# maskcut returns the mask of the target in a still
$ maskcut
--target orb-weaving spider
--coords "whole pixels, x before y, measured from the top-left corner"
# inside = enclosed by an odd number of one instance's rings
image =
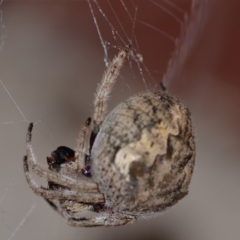
[[[88,119],[81,129],[77,143],[76,152],[66,147],[60,147],[47,158],[48,169],[39,165],[36,160],[31,142],[33,124],[31,123],[28,129],[26,144],[27,155],[24,159],[24,167],[25,175],[29,185],[36,194],[45,198],[55,210],[59,212],[67,221],[69,225],[83,227],[106,226],[118,226],[133,222],[140,217],[160,212],[173,205],[185,196],[188,192],[188,187],[193,171],[195,159],[195,144],[189,110],[176,98],[169,95],[163,90],[159,92],[148,91],[132,97],[118,106],[105,118],[107,107],[107,100],[121,68],[130,50],[130,46],[119,52],[110,64],[104,74],[102,81],[97,90],[94,103],[94,111],[92,119]],[[41,177],[46,178],[48,182],[48,188],[40,187],[31,176],[29,168]],[[91,216],[86,217],[86,211],[92,212]]]

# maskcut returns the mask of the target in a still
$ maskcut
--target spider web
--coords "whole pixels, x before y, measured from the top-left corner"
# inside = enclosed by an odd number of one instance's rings
[[[39,238],[34,236],[34,232],[47,232],[52,221],[47,222],[43,219],[54,219],[56,230],[60,231],[57,224],[65,224],[42,200],[29,191],[22,172],[22,157],[25,153],[24,146],[24,140],[27,126],[30,120],[35,123],[34,136],[34,145],[39,161],[44,163],[46,156],[59,145],[75,146],[75,140],[81,124],[91,114],[93,97],[97,84],[101,78],[103,71],[120,48],[132,44],[132,53],[122,72],[112,96],[114,100],[110,102],[110,108],[114,107],[117,103],[142,90],[152,88],[158,88],[163,75],[166,71],[168,62],[174,50],[178,38],[190,12],[191,2],[187,1],[177,4],[171,1],[156,1],[150,0],[145,3],[138,1],[89,1],[75,2],[36,2],[32,1],[22,2],[7,1],[3,3],[0,17],[1,27],[0,37],[1,65],[1,115],[1,152],[2,163],[1,174],[0,218],[2,239],[12,239]],[[45,237],[49,239],[59,239],[60,234],[46,233]],[[41,216],[41,210],[44,206],[46,216]]]
[[[39,162],[45,164],[46,156],[59,146],[64,145],[74,148],[80,127],[87,117],[91,116],[94,93],[104,71],[113,57],[119,50],[127,45],[132,44],[132,51],[122,70],[112,93],[109,103],[109,110],[132,95],[145,90],[152,89],[158,90],[161,81],[177,95],[182,96],[187,103],[192,95],[187,96],[189,82],[182,77],[181,71],[188,56],[201,34],[211,8],[209,1],[173,0],[117,0],[49,1],[7,1],[1,2],[0,21],[0,113],[1,134],[0,141],[1,165],[0,172],[0,227],[1,239],[102,239],[121,239],[127,236],[132,236],[132,232],[139,233],[134,235],[138,239],[180,239],[180,228],[176,228],[176,234],[171,229],[171,222],[182,221],[177,215],[181,209],[167,216],[161,223],[161,232],[158,228],[159,220],[141,223],[130,227],[115,229],[97,229],[93,231],[86,229],[77,229],[68,227],[62,218],[56,213],[40,198],[34,195],[29,189],[23,175],[22,164],[22,159],[25,153],[25,135],[29,121],[36,123],[33,132],[33,144]],[[45,181],[36,177],[37,181],[46,186]],[[197,239],[195,234],[191,239]]]

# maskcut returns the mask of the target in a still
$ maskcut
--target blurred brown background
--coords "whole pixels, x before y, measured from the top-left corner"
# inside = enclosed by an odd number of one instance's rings
[[[140,239],[165,240],[240,239],[240,192],[239,188],[240,176],[239,146],[240,134],[239,122],[240,118],[239,70],[240,54],[240,3],[236,0],[218,0],[212,9],[205,9],[210,12],[204,32],[198,37],[198,42],[191,51],[181,74],[170,84],[170,92],[181,98],[192,111],[196,133],[197,145],[196,168],[190,188],[190,194],[177,205],[162,215],[150,220],[141,220],[137,224],[115,228],[82,229],[69,227],[62,218],[47,205],[44,200],[34,195],[27,185],[22,172],[22,158],[25,153],[24,144],[27,124],[2,85],[0,85],[0,155],[0,229],[1,239],[32,239],[36,240],[49,239],[98,239]],[[0,78],[13,97],[27,120],[37,123],[33,133],[33,143],[39,162],[45,163],[46,156],[59,145],[65,145],[74,148],[80,126],[91,113],[92,109],[93,94],[105,68],[103,51],[87,1],[6,1],[1,4],[2,20],[7,34],[0,56]],[[144,62],[153,76],[153,80],[146,75],[146,86],[150,88],[155,86],[160,80],[174,48],[173,42],[138,22],[134,32],[138,40],[140,52],[144,58]],[[132,69],[126,63],[110,100],[110,109],[129,96],[146,88],[135,63]],[[180,26],[149,1],[139,1],[137,18],[166,32],[175,38],[179,35]],[[109,26],[100,15],[96,5],[92,4],[104,39],[110,42],[109,59],[114,55],[123,44],[119,38],[113,39]],[[123,37],[125,44],[128,40],[105,1],[98,1],[105,14]],[[131,26],[122,9],[116,5],[120,2],[111,1],[128,36],[131,36]],[[174,2],[189,14],[191,1],[182,1]],[[130,2],[126,5],[133,16],[134,11]],[[26,215],[33,205],[35,210],[25,219]],[[170,8],[172,12],[182,20],[182,15]],[[21,227],[14,232],[20,223]],[[164,0],[159,2],[164,5]]]

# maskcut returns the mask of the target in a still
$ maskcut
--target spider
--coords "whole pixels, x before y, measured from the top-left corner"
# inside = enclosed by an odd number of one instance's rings
[[[142,217],[155,215],[174,205],[188,193],[188,188],[194,167],[195,157],[195,144],[190,112],[178,99],[169,95],[163,87],[159,92],[147,91],[134,96],[119,105],[105,118],[108,98],[119,72],[131,49],[130,46],[119,51],[107,68],[95,96],[93,117],[87,119],[80,132],[75,151],[67,147],[62,146],[53,151],[50,157],[47,157],[48,168],[42,166],[37,163],[31,142],[33,123],[29,124],[26,140],[26,148],[27,154],[24,159],[24,170],[26,179],[30,187],[36,194],[41,196],[58,212],[66,219],[69,225],[79,227],[116,226],[132,223]],[[33,178],[29,170],[48,180],[48,188],[40,186]]]

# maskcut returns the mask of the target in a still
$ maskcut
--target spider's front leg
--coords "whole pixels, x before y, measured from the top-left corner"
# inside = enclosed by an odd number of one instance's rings
[[[42,167],[37,163],[35,155],[31,144],[31,140],[33,124],[31,123],[29,126],[27,135],[26,140],[26,145],[27,155],[24,159],[24,171],[26,179],[29,185],[34,192],[38,195],[42,196],[47,199],[68,199],[82,202],[91,203],[99,203],[104,202],[104,198],[102,194],[99,193],[97,183],[86,181],[82,179],[74,179],[69,176],[63,175],[57,172],[50,171],[46,168]],[[46,178],[50,183],[50,181],[54,183],[73,190],[67,190],[63,189],[59,190],[46,189],[38,185],[32,177],[29,171],[29,167],[37,174],[41,177]]]
[[[104,116],[106,112],[107,108],[107,102],[108,98],[116,79],[119,76],[120,70],[129,53],[131,49],[131,45],[129,45],[129,46],[121,50],[114,58],[104,73],[102,80],[99,86],[98,87],[97,92],[95,96],[94,106],[93,123],[93,132],[97,133],[99,130],[104,119]]]
[[[33,125],[32,123],[29,124],[26,140],[27,161],[28,164],[32,170],[34,172],[41,177],[43,177],[47,179],[60,185],[67,186],[65,187],[71,188],[84,192],[98,192],[98,187],[96,183],[92,182],[88,182],[79,179],[77,180],[67,176],[59,174],[59,173],[48,170],[48,169],[41,166],[37,163],[35,154],[34,153],[31,142],[32,133]]]
[[[110,63],[104,74],[101,82],[97,89],[97,92],[95,96],[94,104],[94,108],[93,121],[89,117],[86,122],[83,126],[79,134],[79,137],[77,141],[76,155],[77,163],[78,164],[77,168],[80,173],[80,171],[86,176],[91,177],[90,169],[91,167],[91,152],[94,142],[102,123],[104,120],[104,116],[107,109],[107,102],[108,98],[116,79],[118,76],[121,68],[123,64],[129,53],[131,46],[129,46],[121,50],[115,58]]]
[[[77,171],[79,172],[83,169],[85,168],[85,157],[88,153],[89,156],[89,140],[88,142],[89,136],[88,137],[89,130],[88,132],[91,122],[91,118],[88,118],[84,125],[83,125],[79,134],[79,138],[77,140],[77,146],[75,154],[75,156],[77,160]]]
[[[83,125],[79,134],[79,138],[77,140],[77,146],[75,154],[75,156],[77,163],[77,171],[82,173],[83,175],[87,177],[91,177],[90,169],[91,161],[91,151],[96,135],[94,132],[90,132],[91,128],[90,126],[91,122],[91,118],[88,118],[84,125]]]
[[[56,200],[63,199],[67,199],[75,201],[83,202],[88,203],[99,203],[104,202],[104,198],[102,194],[98,193],[86,193],[78,191],[72,190],[62,190],[64,189],[57,190],[53,190],[42,187],[36,183],[34,179],[32,177],[29,171],[28,161],[27,157],[24,157],[24,171],[26,179],[30,187],[36,194],[41,196],[45,198],[46,199],[58,199]]]

